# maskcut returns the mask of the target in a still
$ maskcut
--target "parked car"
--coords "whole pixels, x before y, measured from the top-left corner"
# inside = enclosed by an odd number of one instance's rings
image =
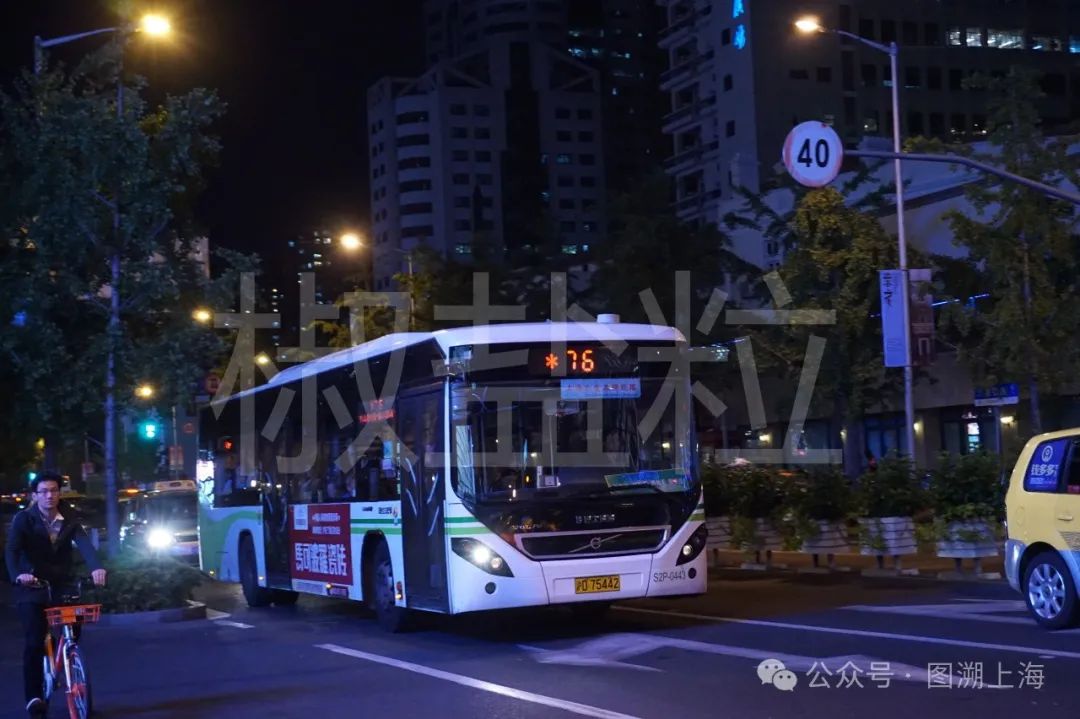
[[[1006,496],[1006,526],[1005,571],[1009,584],[1023,595],[1027,607],[1037,623],[1049,629],[1059,629],[1075,625],[1080,618],[1078,599],[1080,592],[1080,428],[1034,436],[1024,447],[1012,471]]]
[[[135,496],[126,503],[125,520],[121,529],[121,540],[123,544],[192,563],[198,563],[197,506],[197,495],[194,481],[179,483],[174,481],[165,488],[155,488]]]

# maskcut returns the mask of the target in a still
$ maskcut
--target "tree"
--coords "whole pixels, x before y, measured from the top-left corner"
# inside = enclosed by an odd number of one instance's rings
[[[652,321],[643,302],[642,293],[651,292],[666,321],[674,325],[676,313],[676,272],[688,271],[690,275],[691,317],[697,318],[715,289],[725,288],[731,281],[758,275],[759,269],[739,259],[730,249],[730,243],[721,231],[711,224],[696,226],[681,222],[674,214],[670,202],[669,179],[664,173],[656,173],[646,179],[636,188],[614,199],[610,207],[610,231],[608,239],[598,245],[595,255],[596,270],[582,303],[593,312],[617,312],[625,321],[646,322]],[[719,339],[719,324],[716,331],[701,340]]]
[[[864,448],[862,418],[866,410],[891,395],[895,396],[898,378],[883,368],[879,293],[879,269],[896,266],[897,247],[870,210],[879,207],[886,188],[874,187],[859,195],[859,188],[867,181],[872,168],[866,167],[844,183],[840,189],[830,188],[797,192],[792,212],[777,212],[764,197],[746,194],[747,212],[729,218],[730,223],[758,229],[764,236],[782,243],[786,250],[779,275],[791,297],[790,309],[835,311],[835,325],[770,326],[746,328],[758,353],[758,369],[784,376],[795,383],[802,371],[811,335],[826,339],[811,407],[816,415],[839,417],[844,438],[844,464],[849,475],[860,471]]]
[[[960,356],[979,382],[1020,381],[1028,386],[1032,434],[1043,431],[1042,394],[1074,381],[1080,368],[1080,349],[1074,340],[1080,327],[1080,295],[1075,280],[1078,262],[1077,216],[1073,206],[1013,183],[971,183],[965,192],[979,214],[974,217],[955,210],[947,215],[957,244],[967,249],[967,261],[956,281],[970,283],[970,268],[975,269],[979,284],[975,290],[989,295],[976,304],[959,302],[948,305],[942,316],[943,331],[957,344]],[[1067,156],[1067,144],[1074,138],[1047,139],[1041,132],[1036,103],[1042,96],[1033,72],[1015,67],[1002,77],[975,76],[968,85],[990,91],[992,96],[987,126],[990,151],[973,153],[965,147],[956,149],[1016,174],[1053,185],[1067,178],[1078,184],[1074,161]]]
[[[61,68],[35,76],[24,75],[0,101],[0,177],[7,242],[0,270],[0,311],[21,321],[2,324],[0,347],[9,363],[19,402],[13,413],[33,426],[76,432],[97,412],[105,412],[106,480],[110,490],[110,547],[115,547],[118,529],[115,508],[115,418],[136,384],[151,378],[170,397],[181,396],[223,349],[220,338],[191,322],[194,307],[220,300],[230,278],[211,281],[194,257],[198,236],[186,211],[220,145],[208,130],[224,109],[213,92],[197,89],[153,107],[143,97],[143,81],[126,82],[119,72],[122,40],[90,56],[71,72]],[[116,84],[124,84],[118,106]]]

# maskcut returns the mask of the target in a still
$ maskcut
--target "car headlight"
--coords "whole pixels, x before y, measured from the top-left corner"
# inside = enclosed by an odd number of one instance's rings
[[[706,527],[703,523],[691,535],[680,549],[676,565],[681,565],[690,562],[697,558],[705,547],[708,532]]]
[[[460,537],[453,537],[451,543],[452,551],[487,573],[499,576],[512,577],[513,575],[505,560],[497,553],[486,545],[476,539]]]
[[[175,542],[175,538],[172,532],[163,528],[154,528],[147,534],[147,545],[153,549],[163,549],[169,547]]]

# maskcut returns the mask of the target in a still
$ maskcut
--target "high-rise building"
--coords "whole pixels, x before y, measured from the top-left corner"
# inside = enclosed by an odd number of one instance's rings
[[[567,34],[565,4],[557,2],[501,3],[475,2],[430,2],[427,7],[429,70],[416,79],[383,78],[368,91],[368,124],[371,172],[372,243],[375,290],[391,288],[394,273],[407,271],[407,253],[422,243],[446,255],[468,260],[477,240],[512,248],[536,243],[554,232],[564,254],[586,254],[606,229],[601,80],[597,69],[559,49]]]
[[[364,284],[364,255],[346,251],[330,231],[322,228],[295,234],[285,241],[284,251],[278,254],[273,264],[268,266],[261,290],[268,311],[280,314],[280,324],[270,333],[273,347],[298,346],[303,296],[301,291],[305,275],[310,275],[313,283],[313,300],[315,304],[333,304],[345,290],[359,289]]]
[[[420,78],[385,78],[370,89],[368,99],[372,181],[371,198],[376,289],[389,287],[393,273],[406,270],[406,252],[422,241],[444,253],[468,259],[475,234],[509,246],[525,244],[539,231],[556,232],[565,253],[585,255],[606,231],[604,200],[609,192],[626,189],[661,164],[667,142],[659,128],[664,96],[657,81],[664,62],[656,38],[664,14],[653,0],[428,0],[423,10],[425,57],[431,68]]]
[[[664,68],[664,55],[658,47],[658,32],[663,26],[664,13],[654,0],[574,0],[568,4],[566,51],[598,69],[601,81],[603,120],[603,140],[609,189],[617,191],[630,189],[643,177],[659,169],[666,156],[667,142],[660,129],[666,95],[660,91],[659,76]]]
[[[321,303],[335,300],[338,279],[336,272],[332,233],[324,229],[319,229],[297,235],[288,241],[289,255],[292,260],[286,264],[294,267],[296,284],[301,284],[303,273],[313,273],[315,281],[315,301]]]
[[[825,27],[847,31],[883,44],[897,42],[902,134],[906,137],[921,135],[961,140],[980,139],[987,129],[986,92],[965,88],[965,79],[975,73],[1002,74],[1012,65],[1022,65],[1042,71],[1045,96],[1040,111],[1048,132],[1080,117],[1080,5],[1070,0],[911,0],[901,3],[885,0],[658,0],[668,16],[659,42],[668,55],[668,68],[661,76],[661,86],[670,96],[670,112],[664,117],[664,132],[671,137],[672,153],[665,166],[675,182],[678,215],[685,220],[719,221],[720,205],[739,185],[756,191],[773,176],[787,131],[798,122],[814,119],[832,124],[847,144],[854,144],[866,137],[892,138],[890,61],[885,53],[831,33],[803,36],[792,25],[801,15],[815,15]]]

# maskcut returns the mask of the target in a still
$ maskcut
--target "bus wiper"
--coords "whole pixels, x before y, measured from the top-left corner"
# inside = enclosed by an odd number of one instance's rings
[[[665,492],[654,485],[649,483],[640,483],[636,484],[627,484],[610,487],[606,487],[602,489],[591,489],[570,495],[566,498],[588,497],[599,496],[605,494],[613,494],[620,491],[635,489],[648,489],[656,493],[666,496]]]
[[[667,495],[664,491],[650,483],[640,483],[636,484],[617,485],[612,487],[608,487],[607,490],[610,494],[618,491],[630,489],[643,489],[641,488],[649,489],[656,493],[663,495]]]

